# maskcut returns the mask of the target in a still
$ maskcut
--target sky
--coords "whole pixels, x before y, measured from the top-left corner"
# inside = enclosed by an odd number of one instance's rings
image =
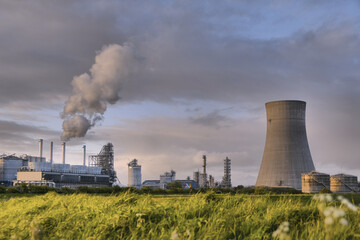
[[[114,143],[115,169],[121,183],[127,185],[127,163],[136,158],[142,166],[142,180],[157,179],[165,171],[176,170],[177,179],[185,179],[201,168],[203,153],[208,157],[208,173],[220,181],[223,175],[223,159],[228,156],[231,160],[232,185],[254,185],[260,166],[266,138],[266,121],[265,102],[277,100],[302,100],[307,102],[306,117],[307,132],[310,149],[317,171],[333,174],[343,172],[360,176],[360,1],[189,1],[142,1],[138,0],[110,1],[43,1],[8,1],[0,2],[0,153],[38,155],[38,139],[44,139],[44,155],[49,159],[50,141],[54,141],[54,162],[61,162],[61,141],[63,121],[72,117],[73,110],[89,119],[89,129],[84,137],[71,138],[67,143],[67,163],[82,164],[82,145],[86,143],[88,154],[97,154],[108,141]],[[70,108],[76,99],[83,99],[86,86],[97,92],[91,82],[103,83],[104,77],[112,87],[99,93],[101,110],[90,105],[82,113],[81,106]],[[122,66],[111,70],[120,80],[106,76],[108,69],[102,68],[107,56]]]

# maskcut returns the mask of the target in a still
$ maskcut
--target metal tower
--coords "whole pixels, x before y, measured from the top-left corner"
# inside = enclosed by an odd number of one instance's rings
[[[89,166],[95,166],[102,167],[102,173],[110,176],[110,184],[113,184],[117,179],[116,173],[114,169],[114,157],[113,144],[111,143],[107,143],[109,144],[104,145],[98,155],[93,155],[89,156]]]
[[[224,174],[222,182],[222,187],[229,188],[233,187],[232,186],[231,181],[231,161],[227,156],[225,160],[224,158]]]
[[[315,169],[310,152],[306,133],[305,120],[305,114],[306,102],[290,100],[284,101],[276,101],[266,103],[267,123],[267,128],[265,148],[259,174],[257,179],[256,186],[263,186],[276,187],[283,186],[290,187],[301,190],[301,174],[310,172]]]

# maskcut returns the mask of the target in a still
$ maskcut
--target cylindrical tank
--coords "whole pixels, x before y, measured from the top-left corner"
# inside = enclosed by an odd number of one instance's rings
[[[330,181],[330,190],[334,193],[341,193],[354,192],[358,192],[358,181],[356,176],[344,174],[339,174],[331,176]]]
[[[141,187],[141,165],[138,165],[137,160],[135,159],[128,164],[128,184],[129,188],[131,186],[139,188]]]
[[[302,192],[305,193],[317,193],[321,191],[321,190],[325,188],[329,190],[330,190],[330,175],[328,174],[322,173],[315,171],[311,171],[310,173],[302,174]]]
[[[274,187],[285,186],[301,190],[301,174],[310,172],[315,169],[308,144],[305,123],[305,115],[306,103],[303,101],[289,100],[270,102],[266,103],[267,123],[267,128],[265,148],[259,174],[257,179],[256,186],[263,186]]]

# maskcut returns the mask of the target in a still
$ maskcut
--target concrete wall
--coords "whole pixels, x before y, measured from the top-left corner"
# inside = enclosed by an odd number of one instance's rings
[[[256,186],[266,186],[271,187],[286,186],[301,190],[301,174],[310,172],[315,169],[309,149],[305,125],[305,111],[306,103],[302,101],[276,101],[267,103],[266,102],[267,124],[266,142],[262,162],[256,184]]]
[[[42,179],[42,172],[40,171],[21,171],[17,173],[17,180],[22,181],[41,181]]]

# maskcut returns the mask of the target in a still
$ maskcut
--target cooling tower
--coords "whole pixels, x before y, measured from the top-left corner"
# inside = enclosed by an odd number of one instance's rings
[[[262,162],[256,184],[257,186],[280,187],[278,186],[290,187],[301,190],[301,174],[310,172],[315,169],[309,149],[305,124],[305,114],[306,102],[291,100],[277,101],[265,103],[267,116],[267,130],[265,147]]]

